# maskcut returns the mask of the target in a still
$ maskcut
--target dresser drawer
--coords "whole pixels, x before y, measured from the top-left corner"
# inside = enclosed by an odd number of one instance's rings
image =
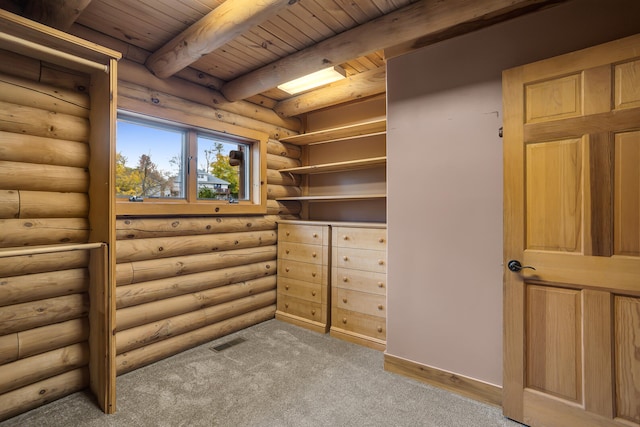
[[[386,340],[386,319],[384,318],[359,313],[339,308],[334,308],[332,311],[332,329],[337,328],[346,331],[371,337],[382,340]]]
[[[360,270],[334,267],[332,273],[332,280],[333,286],[337,287],[382,295],[386,295],[387,283],[387,275],[384,273],[378,273]]]
[[[386,250],[387,240],[387,232],[386,228],[369,228],[347,227],[333,227],[333,244],[338,247],[367,249],[376,250]]]
[[[329,267],[318,264],[314,264],[290,260],[285,258],[278,258],[278,276],[293,279],[302,280],[313,283],[322,284],[327,284],[328,280],[328,272],[325,272]]]
[[[332,297],[333,306],[339,308],[380,317],[386,317],[386,297],[383,295],[372,294],[351,290],[339,288],[334,288]]]
[[[324,246],[297,243],[283,242],[278,242],[278,258],[322,265],[327,265],[327,256],[328,248]]]
[[[277,299],[277,310],[293,315],[318,322],[325,323],[327,322],[327,306],[320,303],[307,301],[287,295],[279,293]]]
[[[278,240],[281,241],[296,243],[305,243],[319,245],[328,245],[328,226],[311,225],[289,224],[278,224]]]
[[[278,277],[277,286],[278,297],[282,296],[288,296],[318,303],[329,303],[327,298],[328,292],[327,287],[320,284],[315,284],[303,281]]]
[[[333,259],[333,267],[356,269],[380,273],[386,273],[387,270],[386,251],[378,251],[362,249],[336,247],[338,248],[334,248]]]

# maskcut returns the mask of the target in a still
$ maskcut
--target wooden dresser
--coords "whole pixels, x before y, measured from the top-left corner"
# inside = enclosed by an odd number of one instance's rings
[[[358,223],[334,223],[332,227],[332,268],[331,292],[332,296],[331,335],[343,339],[383,351],[386,346],[386,335],[387,241],[386,224]]]
[[[329,329],[330,323],[330,306],[329,285],[330,276],[329,265],[330,229],[329,224],[306,221],[280,221],[278,225],[277,297],[277,305],[276,318],[319,332],[326,333]]]

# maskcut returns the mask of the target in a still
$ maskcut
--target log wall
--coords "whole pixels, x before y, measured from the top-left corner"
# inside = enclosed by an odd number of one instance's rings
[[[300,177],[289,174],[281,173],[277,169],[300,164],[301,151],[298,147],[269,139],[267,147],[267,159],[268,215],[233,217],[118,218],[116,222],[116,368],[119,375],[219,337],[274,317],[276,298],[277,219],[282,218],[296,218],[301,210],[298,202],[281,203],[274,200],[281,194],[300,194]]]
[[[5,51],[0,51],[0,230],[0,249],[87,242],[89,237],[89,127],[90,100],[88,92],[90,77],[73,71]],[[89,250],[0,257],[0,421],[88,386],[89,382],[89,320]]]

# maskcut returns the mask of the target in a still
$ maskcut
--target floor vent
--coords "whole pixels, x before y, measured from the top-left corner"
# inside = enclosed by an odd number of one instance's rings
[[[241,337],[239,337],[232,340],[222,344],[212,347],[211,348],[212,351],[218,352],[222,351],[246,341],[246,339]]]

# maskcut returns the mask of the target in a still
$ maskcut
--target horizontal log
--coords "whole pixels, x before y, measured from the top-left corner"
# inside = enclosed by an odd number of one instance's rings
[[[219,252],[141,261],[116,264],[116,285],[119,286],[148,281],[179,276],[201,272],[271,260],[275,260],[277,255],[277,245],[249,248]]]
[[[92,0],[67,0],[62,3],[56,4],[41,0],[39,1],[30,1],[25,5],[24,16],[32,20],[57,29],[67,32],[68,30]]]
[[[89,360],[89,347],[87,342],[75,344],[3,365],[0,365],[0,394],[23,387],[48,378],[87,365]]]
[[[40,61],[36,59],[2,49],[0,49],[0,72],[11,75],[25,78],[34,81],[38,81],[40,74]]]
[[[116,236],[117,240],[161,237],[212,234],[244,231],[273,230],[277,228],[276,217],[264,216],[254,216],[250,217],[215,217],[173,218],[129,218],[116,220]]]
[[[248,129],[256,130],[267,134],[270,138],[277,139],[298,134],[297,131],[274,125],[220,109],[207,106],[175,96],[153,90],[127,82],[119,82],[118,89],[118,108],[181,122],[187,122],[206,128],[212,128],[212,121],[235,125]]]
[[[16,304],[78,293],[87,292],[89,283],[89,271],[85,268],[58,271],[18,276],[0,278],[0,306],[3,306]]]
[[[56,192],[0,190],[0,219],[7,218],[75,218],[88,216],[89,208],[89,196],[85,193],[64,193]]]
[[[294,201],[285,201],[267,200],[267,213],[273,215],[278,215],[282,216],[287,215],[298,216],[301,210],[301,206],[300,202]]]
[[[79,70],[74,70],[54,64],[43,62],[41,69],[40,82],[57,87],[73,90],[83,93],[87,93],[89,90],[91,82],[91,77]]]
[[[117,375],[124,374],[183,351],[256,324],[271,319],[275,316],[275,304],[267,307],[225,320],[208,326],[130,351],[116,356],[116,369]]]
[[[267,145],[267,153],[271,154],[300,160],[302,153],[301,147],[296,145],[285,143],[273,139],[269,139]]]
[[[36,328],[18,332],[18,358],[24,358],[55,349],[85,341],[89,338],[89,321],[87,317],[82,317]]]
[[[83,168],[17,162],[5,161],[0,160],[0,181],[5,189],[39,191],[87,193],[89,184],[89,171]]]
[[[116,334],[116,353],[120,354],[159,341],[239,315],[276,303],[276,290],[268,291],[207,307],[167,318],[151,323],[121,331]],[[275,287],[275,282],[272,287]]]
[[[271,169],[267,169],[267,184],[300,186],[301,180],[300,176],[292,173],[286,172],[281,172]]]
[[[13,276],[24,274],[42,273],[43,272],[86,267],[89,261],[89,251],[68,251],[70,252],[48,253],[7,257],[0,257],[0,277]]]
[[[140,309],[134,306],[201,291],[267,276],[275,275],[277,262],[269,261],[192,274],[173,278],[163,279],[116,287],[116,305],[118,312],[116,319],[119,331],[132,326],[128,319],[138,317],[136,311]]]
[[[275,199],[283,197],[296,197],[301,196],[302,192],[300,186],[291,186],[279,185],[267,184],[267,199]]]
[[[53,138],[41,137],[31,135],[8,132],[0,132],[0,160],[29,163],[76,167],[79,168],[84,168],[88,167],[90,154],[88,144],[83,142],[71,141]]]
[[[300,160],[295,159],[273,154],[267,154],[267,169],[280,170],[280,169],[296,167],[302,166]]]
[[[75,294],[31,302],[6,306],[0,311],[0,335],[4,335],[77,318],[84,316],[88,313],[89,302],[87,294]]]
[[[89,141],[89,123],[88,119],[61,113],[55,113],[31,107],[0,101],[0,131],[29,134],[30,135],[61,139],[75,141]]]
[[[252,232],[223,233],[212,235],[198,235],[183,237],[171,237],[125,240],[117,240],[116,245],[116,255],[118,263],[196,254],[254,247],[273,245],[277,240],[277,233],[274,229]]]
[[[12,333],[10,334],[0,336],[0,365],[14,361],[19,359],[19,348],[18,333]]]
[[[18,218],[20,213],[20,204],[19,191],[11,190],[0,190],[0,218]]]
[[[4,394],[0,395],[0,421],[2,421],[29,410],[40,406],[86,388],[89,384],[89,373],[87,367],[82,367],[30,385]]]
[[[216,90],[179,78],[173,77],[162,79],[155,76],[143,65],[125,59],[118,62],[118,76],[119,80],[146,87],[150,89],[168,94],[215,108],[277,126],[299,132],[302,126],[300,120],[283,118],[270,109],[244,101],[240,101],[232,103],[228,102],[221,93]]]
[[[56,113],[61,113],[85,118],[89,118],[90,106],[90,100],[88,95],[67,89],[55,88],[51,86],[21,78],[4,74],[0,74],[0,101],[31,107]]]
[[[20,193],[20,218],[84,218],[88,216],[89,212],[89,196],[85,193],[71,193],[32,191],[22,190]]]
[[[3,232],[0,236],[0,247],[19,247],[41,245],[49,245],[63,243],[83,243],[87,241],[89,234],[89,226],[87,218],[43,218],[41,219],[0,219],[0,228]]]

